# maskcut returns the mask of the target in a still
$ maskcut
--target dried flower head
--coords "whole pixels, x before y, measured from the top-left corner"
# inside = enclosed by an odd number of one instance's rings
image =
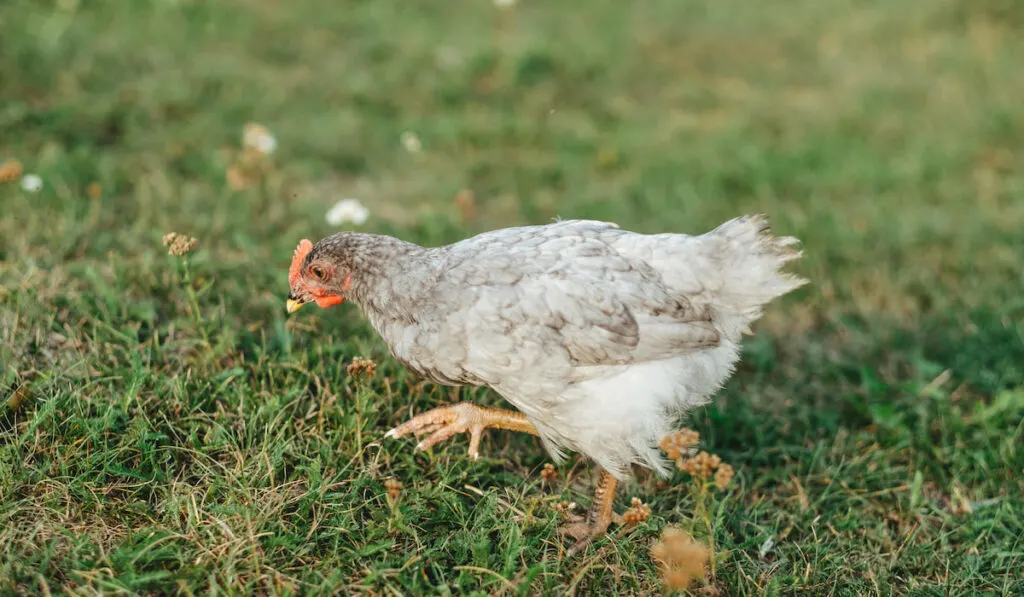
[[[163,244],[168,247],[168,254],[174,256],[183,256],[194,250],[197,245],[197,240],[186,235],[179,234],[175,232],[171,232],[164,235],[163,240]]]
[[[389,500],[393,502],[398,500],[401,495],[403,487],[402,483],[396,479],[392,478],[388,478],[384,483]]]
[[[92,182],[86,187],[87,196],[91,199],[95,199],[99,198],[102,192],[102,186],[97,182]]]
[[[652,546],[651,557],[660,565],[663,579],[669,590],[681,590],[687,588],[694,580],[705,578],[705,570],[710,554],[708,548],[695,540],[686,532],[676,528],[666,528],[662,534],[661,540]]]
[[[576,502],[561,501],[553,507],[556,512],[563,516],[569,516],[570,514],[577,506]]]
[[[475,215],[476,208],[474,192],[470,189],[463,189],[455,195],[453,202],[460,212],[463,223],[471,220]]]
[[[658,444],[671,460],[677,460],[692,447],[698,444],[700,437],[699,433],[688,428],[683,428],[675,433],[665,436]]]
[[[326,214],[326,220],[329,225],[336,226],[349,222],[359,225],[363,224],[368,219],[369,213],[368,209],[360,203],[357,199],[347,198],[340,201],[333,206]]]
[[[734,470],[732,466],[728,464],[721,464],[718,468],[714,476],[714,481],[719,490],[724,490],[730,483],[734,476]]]
[[[546,463],[543,467],[540,474],[542,478],[542,483],[550,483],[558,478],[558,473],[553,464],[551,463]]]
[[[0,183],[12,182],[17,180],[22,176],[23,168],[21,162],[16,159],[9,159],[0,164]]]
[[[642,502],[639,498],[635,497],[631,501],[631,506],[623,515],[623,524],[628,527],[634,526],[649,519],[651,512],[650,507]]]
[[[701,451],[697,455],[683,460],[679,466],[679,469],[695,477],[709,478],[714,470],[720,465],[721,459],[716,455],[710,454],[705,451]]]
[[[368,378],[374,377],[377,364],[371,360],[359,357],[355,357],[346,369],[349,376],[364,376]]]
[[[247,170],[236,164],[229,167],[226,172],[226,181],[231,189],[237,191],[250,187],[252,183],[251,177],[245,172]]]

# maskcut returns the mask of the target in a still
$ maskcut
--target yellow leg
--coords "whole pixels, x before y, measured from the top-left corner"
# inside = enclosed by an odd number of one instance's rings
[[[415,417],[403,424],[387,432],[386,437],[399,438],[409,433],[419,436],[428,433],[432,434],[417,444],[416,450],[426,449],[459,433],[470,433],[469,455],[475,459],[479,457],[479,445],[484,429],[491,428],[504,429],[538,435],[537,431],[522,413],[480,406],[467,402],[463,402],[452,406],[437,408]]]
[[[569,548],[568,555],[573,556],[583,549],[592,541],[605,533],[612,522],[616,522],[621,518],[614,513],[613,505],[618,480],[607,471],[602,470],[600,479],[594,493],[594,498],[590,509],[586,515],[578,520],[567,522],[559,529],[560,533],[575,538],[576,542]]]
[[[505,429],[539,435],[536,429],[522,413],[480,406],[471,403],[463,402],[455,405],[437,408],[417,416],[387,432],[386,437],[399,438],[410,433],[418,436],[431,434],[417,444],[416,450],[423,450],[460,433],[470,433],[469,455],[475,459],[479,457],[479,445],[483,430],[490,428]],[[612,522],[620,522],[622,518],[615,513],[613,507],[618,480],[606,471],[602,470],[599,482],[595,489],[593,503],[586,516],[566,523],[559,529],[559,533],[573,537],[576,541],[568,552],[570,556],[575,555],[596,538],[604,534]]]

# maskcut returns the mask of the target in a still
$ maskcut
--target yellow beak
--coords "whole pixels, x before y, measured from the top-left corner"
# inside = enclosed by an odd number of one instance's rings
[[[290,298],[286,300],[286,309],[288,314],[292,314],[298,310],[302,307],[304,303],[299,301],[295,299]]]

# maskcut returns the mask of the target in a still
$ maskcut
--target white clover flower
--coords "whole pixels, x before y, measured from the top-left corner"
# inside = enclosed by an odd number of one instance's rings
[[[256,123],[247,123],[243,129],[243,146],[254,149],[260,153],[267,155],[272,153],[276,150],[277,146],[276,138],[271,134],[267,128]]]
[[[402,133],[401,138],[401,143],[406,150],[411,153],[419,153],[422,149],[422,144],[419,137],[413,132],[407,131]]]
[[[272,153],[276,150],[277,144],[276,138],[270,135],[264,135],[259,137],[256,147],[261,153],[268,154]]]
[[[493,0],[493,3],[495,6],[503,8],[510,7],[516,4],[516,0]]]
[[[21,188],[25,191],[31,193],[39,192],[43,186],[43,181],[41,177],[35,174],[25,174],[21,180]]]
[[[329,225],[334,226],[338,226],[344,223],[349,222],[358,225],[365,223],[369,215],[369,210],[356,199],[352,198],[346,198],[336,203],[326,214],[326,220]]]

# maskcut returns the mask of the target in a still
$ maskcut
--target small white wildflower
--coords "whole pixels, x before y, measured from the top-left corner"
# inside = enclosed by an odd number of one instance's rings
[[[43,181],[40,176],[33,174],[25,174],[21,180],[21,188],[25,191],[31,193],[39,192],[43,186]]]
[[[359,225],[364,224],[369,215],[369,210],[356,199],[350,198],[346,198],[336,203],[326,214],[326,220],[329,225],[336,226],[349,222]]]
[[[272,153],[276,150],[277,144],[276,138],[270,135],[265,135],[259,137],[256,147],[261,153],[268,154]]]
[[[422,147],[422,143],[416,133],[410,131],[402,132],[401,139],[401,143],[408,152],[413,153],[417,153],[421,151]]]
[[[516,0],[493,0],[494,5],[501,8],[510,7],[516,4]]]
[[[265,154],[271,154],[276,150],[277,144],[276,138],[272,135],[266,127],[255,123],[248,123],[244,126],[243,133],[243,146],[254,149],[260,153]]]

